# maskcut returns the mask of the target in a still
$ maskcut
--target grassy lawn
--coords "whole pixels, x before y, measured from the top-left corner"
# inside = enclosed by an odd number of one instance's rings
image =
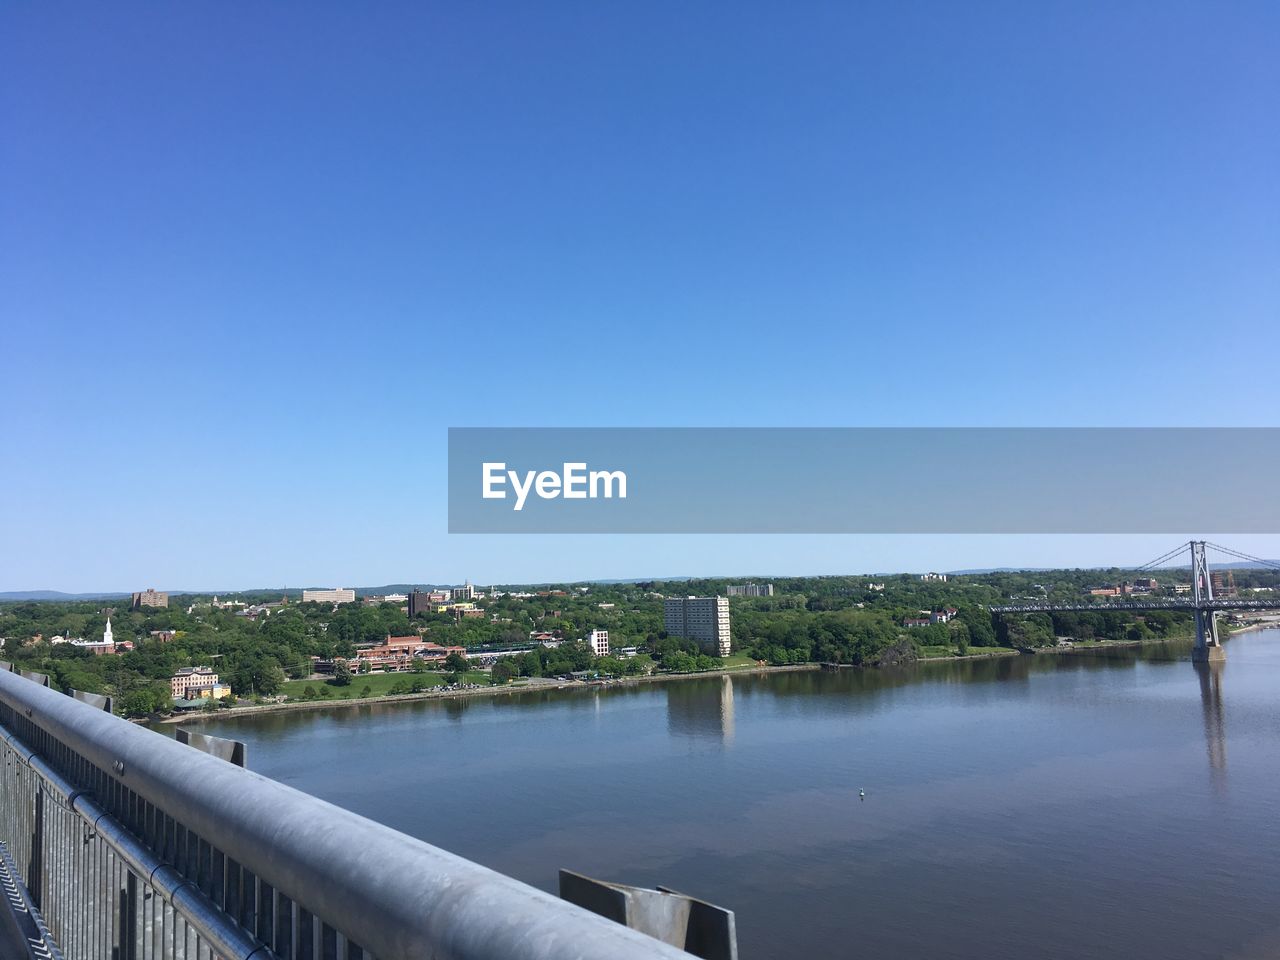
[[[928,645],[921,648],[920,659],[927,659],[949,657],[959,655],[956,647],[947,645]],[[998,647],[983,647],[971,646],[968,650],[967,656],[1001,655],[1015,655],[1016,651],[1008,648]]]
[[[420,674],[405,673],[353,675],[350,685],[338,686],[327,680],[298,680],[286,681],[280,691],[292,700],[302,699],[305,690],[309,685],[318,695],[323,690],[329,695],[323,699],[353,699],[388,695],[392,686],[401,681],[411,683],[419,681],[429,686],[442,686],[448,682],[445,674],[429,672]],[[476,671],[469,671],[463,675],[463,681],[487,685],[489,680],[488,674]],[[367,686],[370,692],[363,693]]]
[[[738,653],[726,658],[720,659],[717,665],[717,669],[735,669],[751,667],[756,667],[759,665],[755,659],[743,653]]]

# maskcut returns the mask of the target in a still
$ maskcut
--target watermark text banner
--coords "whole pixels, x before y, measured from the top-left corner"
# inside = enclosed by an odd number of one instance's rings
[[[1181,533],[1280,533],[1280,428],[451,428],[448,435],[450,533]]]

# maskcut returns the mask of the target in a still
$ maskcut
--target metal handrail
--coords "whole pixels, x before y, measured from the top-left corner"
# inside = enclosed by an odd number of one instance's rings
[[[213,904],[191,881],[163,862],[102,807],[85,791],[74,786],[14,734],[0,727],[0,748],[9,759],[26,767],[38,780],[40,788],[77,816],[85,829],[85,835],[100,841],[150,889],[155,891],[192,929],[200,940],[224,960],[263,960],[270,955],[269,949],[256,941]],[[70,878],[60,877],[53,880],[65,882]]]
[[[204,840],[370,953],[384,959],[429,957],[441,960],[688,959],[682,951],[560,900],[550,894],[248,770],[241,769],[11,673],[0,671],[0,703],[27,719],[47,735]]]

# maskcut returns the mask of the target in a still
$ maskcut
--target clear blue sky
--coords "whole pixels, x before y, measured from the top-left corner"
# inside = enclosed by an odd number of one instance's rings
[[[451,425],[1275,425],[1280,350],[1280,6],[1269,2],[1070,3],[357,3],[7,4],[0,17],[0,322],[3,326],[0,589],[86,590],[556,579],[712,573],[788,573],[1142,561],[1178,538],[450,537],[445,532],[445,429]],[[1280,555],[1278,538],[1234,538],[1249,552]],[[1192,469],[1172,455],[1152,470]]]

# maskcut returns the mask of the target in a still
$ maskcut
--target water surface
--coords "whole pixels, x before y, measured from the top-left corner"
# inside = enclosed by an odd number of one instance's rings
[[[226,720],[206,730],[247,741],[250,768],[553,892],[561,866],[604,879],[678,889],[736,910],[742,957],[912,957],[1022,960],[1028,957],[1247,958],[1280,954],[1280,697],[1280,630],[1238,635],[1221,670],[1192,667],[1188,647],[924,664],[904,670],[794,673],[267,715]]]

